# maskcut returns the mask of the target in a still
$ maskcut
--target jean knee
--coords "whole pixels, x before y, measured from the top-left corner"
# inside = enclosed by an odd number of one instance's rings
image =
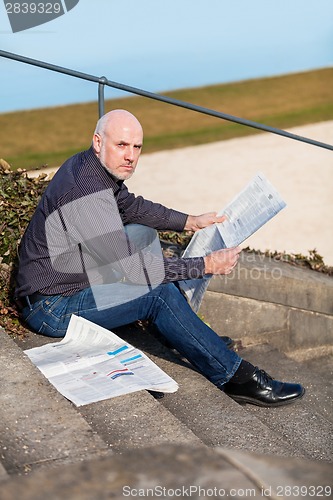
[[[160,285],[160,297],[166,301],[168,303],[179,304],[179,301],[184,300],[185,300],[182,294],[175,284],[173,283],[167,283]]]
[[[125,231],[128,237],[138,248],[143,249],[150,246],[153,243],[157,241],[159,242],[158,233],[156,229],[146,226],[139,224],[130,224],[125,226]]]

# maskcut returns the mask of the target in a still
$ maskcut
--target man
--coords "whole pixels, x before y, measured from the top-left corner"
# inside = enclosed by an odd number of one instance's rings
[[[198,230],[223,219],[212,213],[195,216],[178,212],[129,193],[124,183],[135,171],[143,143],[143,132],[139,121],[126,110],[115,110],[106,114],[98,121],[90,149],[74,156],[65,162],[50,182],[23,237],[19,252],[20,259],[16,292],[23,320],[37,333],[54,337],[64,336],[72,313],[81,316],[109,330],[139,320],[149,320],[155,325],[171,346],[188,359],[204,376],[238,402],[267,406],[276,406],[290,403],[302,397],[305,389],[299,384],[279,382],[241,358],[194,313],[177,286],[179,280],[202,277],[206,274],[229,274],[238,262],[240,248],[224,249],[203,257],[165,259],[160,251],[156,230]]]

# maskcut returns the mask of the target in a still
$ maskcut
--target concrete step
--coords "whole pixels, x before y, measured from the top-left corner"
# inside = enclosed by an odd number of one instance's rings
[[[328,382],[328,385],[331,391],[333,391],[333,359],[331,355],[327,355],[320,358],[321,359],[313,358],[305,359],[304,362],[305,366],[307,366],[309,370],[313,370],[319,375],[325,378],[326,382]]]
[[[5,480],[8,479],[8,475],[6,470],[0,461],[0,482]]]
[[[137,345],[159,366],[179,383],[179,390],[172,394],[166,394],[160,403],[197,435],[208,447],[221,446],[229,448],[244,449],[254,452],[289,456],[293,456],[293,450],[288,443],[273,435],[267,426],[254,417],[250,416],[245,409],[232,400],[195,370],[187,361],[180,357],[177,353],[166,348],[148,334],[143,336],[141,331],[137,330],[128,335],[125,331],[121,334]]]
[[[268,345],[258,345],[251,348],[243,348],[238,354],[264,369],[280,380],[301,382],[306,388],[306,396],[294,405],[273,409],[261,408],[250,405],[240,406],[215,387],[189,366],[174,353],[170,353],[150,340],[148,336],[144,337],[138,330],[131,340],[143,350],[163,369],[179,382],[180,388],[178,392],[164,397],[160,402],[190,428],[207,446],[220,446],[266,454],[315,459],[320,460],[333,461],[332,384],[327,382],[330,378],[331,372],[319,374],[307,368],[305,363],[296,362]]]
[[[302,382],[307,388],[306,398],[293,405],[276,409],[257,408],[250,405],[240,406],[219,390],[198,373],[183,359],[175,352],[168,349],[149,331],[133,326],[117,329],[116,333],[145,352],[158,365],[177,381],[181,387],[175,394],[166,394],[162,400],[156,400],[145,391],[76,408],[68,402],[72,410],[85,419],[89,426],[109,448],[118,453],[123,453],[127,450],[170,443],[198,446],[203,444],[209,447],[221,446],[227,449],[233,449],[262,454],[288,457],[309,458],[328,461],[333,460],[332,448],[329,442],[332,435],[332,423],[329,418],[332,390],[332,386],[326,383],[325,372],[318,374],[268,346],[259,345],[240,350],[242,356],[270,372],[279,379]],[[24,349],[55,341],[31,333],[25,342],[19,341],[20,346]],[[57,398],[62,399],[58,393]]]
[[[247,412],[258,419],[271,429],[272,433],[291,444],[296,456],[333,462],[333,388],[331,376],[332,366],[332,357],[323,359],[323,364],[331,367],[328,372],[319,373],[314,369],[319,360],[311,369],[311,364],[306,362],[301,363],[291,359],[270,346],[262,345],[244,349],[241,354],[251,362],[259,365],[274,377],[281,380],[301,382],[307,391],[304,397],[299,403],[273,410],[247,405]]]
[[[154,446],[165,443],[171,443],[189,445],[202,445],[201,440],[188,428],[163,406],[147,391],[138,392],[76,408],[71,404],[72,410],[81,415],[93,430],[106,444],[110,450],[121,453],[128,449],[146,446]],[[15,339],[23,350],[53,342],[58,340],[41,336],[30,332],[24,340]],[[122,336],[122,331],[127,333],[129,343],[135,331],[139,337],[142,331],[131,325],[116,332]]]
[[[145,390],[99,402],[77,408],[80,413],[90,425],[115,453],[123,453],[130,449],[162,445],[166,443],[198,446],[203,444],[200,438],[188,427],[174,415],[170,412]]]
[[[192,445],[220,446],[285,456],[293,456],[293,449],[288,443],[273,435],[267,426],[258,419],[248,414],[245,409],[229,398],[193,369],[186,360],[182,360],[177,353],[170,351],[150,332],[133,326],[119,328],[116,333],[145,352],[157,364],[179,383],[180,388],[176,393],[166,394],[162,400],[155,400],[146,390],[74,409],[81,414],[92,428],[113,451],[122,453],[127,450],[145,446],[154,446],[165,443]],[[26,349],[54,341],[54,339],[49,339],[30,333],[25,342],[20,341],[21,348]]]
[[[0,381],[1,385],[0,400],[0,460],[7,473],[21,473],[42,466],[49,467],[81,461],[108,454],[107,446],[69,402],[62,397],[33,365],[24,353],[4,331],[0,328],[0,362],[1,368]]]
[[[182,445],[160,445],[160,446],[127,451],[121,454],[115,454],[110,457],[67,466],[56,470],[38,470],[25,477],[15,477],[1,483],[1,500],[58,500],[62,499],[79,500],[97,500],[132,498],[190,498],[199,499],[232,497],[239,499],[247,497],[258,498],[330,498],[333,486],[331,465],[322,463],[288,458],[259,456],[238,451],[232,451],[219,448],[212,449],[205,447],[186,447]]]

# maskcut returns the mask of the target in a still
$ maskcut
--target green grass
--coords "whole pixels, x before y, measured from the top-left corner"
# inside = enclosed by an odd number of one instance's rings
[[[333,67],[319,70],[270,78],[175,91],[163,94],[171,97],[236,116],[278,128],[286,129],[291,127],[333,119]],[[74,153],[89,147],[97,118],[97,103],[89,103],[11,113],[0,114],[0,157],[10,163],[13,169],[22,168],[30,169],[46,166],[57,166]],[[134,113],[142,123],[145,132],[144,153],[195,145],[258,133],[256,129],[142,97],[134,96],[106,101],[106,111],[117,108],[124,108]]]

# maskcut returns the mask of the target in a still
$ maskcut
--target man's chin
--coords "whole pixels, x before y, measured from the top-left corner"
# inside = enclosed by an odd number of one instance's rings
[[[135,170],[136,169],[128,169],[127,171],[121,172],[117,170],[118,171],[114,171],[109,168],[104,164],[102,162],[102,164],[104,167],[115,179],[124,181],[129,179],[134,174]]]
[[[112,174],[119,180],[123,180],[123,181],[127,180],[132,177],[133,173],[134,175],[134,170],[131,171],[122,173]]]

